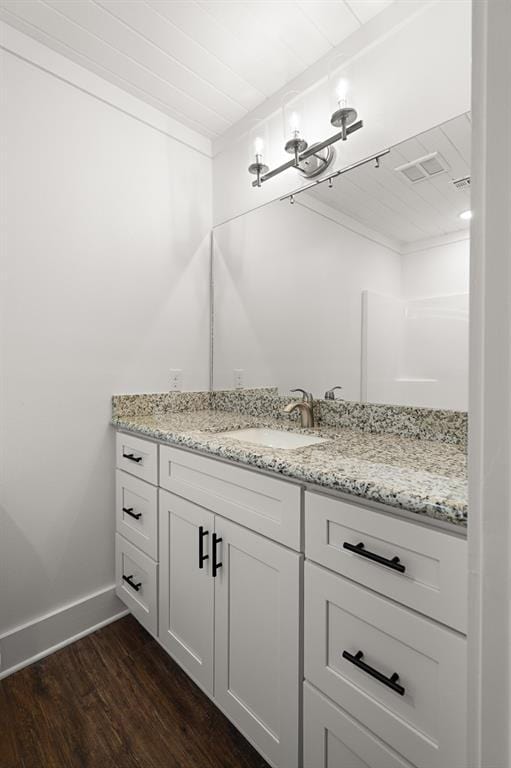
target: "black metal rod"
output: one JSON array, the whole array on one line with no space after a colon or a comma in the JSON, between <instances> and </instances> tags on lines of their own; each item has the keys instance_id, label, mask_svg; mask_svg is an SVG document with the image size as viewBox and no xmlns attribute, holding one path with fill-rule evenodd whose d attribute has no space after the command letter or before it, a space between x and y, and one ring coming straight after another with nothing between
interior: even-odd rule
<instances>
[{"instance_id":1,"label":"black metal rod","mask_svg":"<svg viewBox=\"0 0 511 768\"><path fill-rule=\"evenodd\" d=\"M129 586L134 590L138 592L142 585L142 581L137 584L136 584L132 581L133 577L133 574L128 576L127 576L123 574L122 577L123 580L128 583Z\"/></svg>"},{"instance_id":2,"label":"black metal rod","mask_svg":"<svg viewBox=\"0 0 511 768\"><path fill-rule=\"evenodd\" d=\"M141 518L142 514L141 512L137 513L133 512L133 508L124 508L123 506L122 511L137 520Z\"/></svg>"},{"instance_id":3,"label":"black metal rod","mask_svg":"<svg viewBox=\"0 0 511 768\"><path fill-rule=\"evenodd\" d=\"M124 454L123 452L123 457L127 459L131 460L138 463L138 462L142 461L143 456L137 457L135 457L133 453L129 454Z\"/></svg>"},{"instance_id":4,"label":"black metal rod","mask_svg":"<svg viewBox=\"0 0 511 768\"><path fill-rule=\"evenodd\" d=\"M398 673L393 673L389 678L374 668L362 661L364 653L359 650L354 656L345 650L342 654L343 658L356 666L366 673L391 689L395 692L402 696L405 694L405 688L398 683L399 677Z\"/></svg>"},{"instance_id":5,"label":"black metal rod","mask_svg":"<svg viewBox=\"0 0 511 768\"><path fill-rule=\"evenodd\" d=\"M218 569L222 567L222 562L217 561L217 545L222 542L222 538L218 537L216 533L212 533L212 555L213 559L212 564L212 576L216 577Z\"/></svg>"},{"instance_id":6,"label":"black metal rod","mask_svg":"<svg viewBox=\"0 0 511 768\"><path fill-rule=\"evenodd\" d=\"M209 535L209 531L205 531L203 526L199 526L199 569L203 569L205 560L209 559L209 555L204 553L204 537Z\"/></svg>"},{"instance_id":7,"label":"black metal rod","mask_svg":"<svg viewBox=\"0 0 511 768\"><path fill-rule=\"evenodd\" d=\"M404 573L406 569L404 565L400 563L400 559L396 556L391 559L386 558L365 549L365 545L361 542L356 545L354 545L348 542L343 542L343 548L365 558L378 563L393 570Z\"/></svg>"},{"instance_id":8,"label":"black metal rod","mask_svg":"<svg viewBox=\"0 0 511 768\"><path fill-rule=\"evenodd\" d=\"M259 186L265 181L270 179L291 167L297 167L298 163L304 160L325 148L340 140L343 140L343 133L342 131L319 143L314 144L309 148L300 153L297 158L289 161L262 175L256 180L252 182L252 187ZM360 120L354 123L346 129L346 136L363 127L363 121Z\"/></svg>"}]
</instances>

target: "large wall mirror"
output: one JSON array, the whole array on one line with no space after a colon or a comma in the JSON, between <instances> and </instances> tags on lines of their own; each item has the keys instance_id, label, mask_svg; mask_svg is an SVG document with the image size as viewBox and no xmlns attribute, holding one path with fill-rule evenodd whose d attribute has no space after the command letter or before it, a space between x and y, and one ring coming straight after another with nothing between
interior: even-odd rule
<instances>
[{"instance_id":1,"label":"large wall mirror","mask_svg":"<svg viewBox=\"0 0 511 768\"><path fill-rule=\"evenodd\" d=\"M467 410L468 370L468 320L471 115L464 114L391 148L378 164L368 163L284 200L275 201L214 228L214 314L213 388L276 386L283 395L294 387L302 387L323 398L325 391L338 384L337 396L348 400L462 410Z\"/></svg>"}]
</instances>

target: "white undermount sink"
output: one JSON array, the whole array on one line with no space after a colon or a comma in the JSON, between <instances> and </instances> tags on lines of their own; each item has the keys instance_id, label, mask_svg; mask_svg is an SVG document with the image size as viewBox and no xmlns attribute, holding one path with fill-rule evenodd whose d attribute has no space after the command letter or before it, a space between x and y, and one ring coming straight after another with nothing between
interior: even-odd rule
<instances>
[{"instance_id":1,"label":"white undermount sink","mask_svg":"<svg viewBox=\"0 0 511 768\"><path fill-rule=\"evenodd\" d=\"M282 430L278 430L267 428L248 428L218 433L216 437L225 437L259 445L263 445L271 448L284 449L294 449L322 443L328 440L310 435L299 434Z\"/></svg>"}]
</instances>

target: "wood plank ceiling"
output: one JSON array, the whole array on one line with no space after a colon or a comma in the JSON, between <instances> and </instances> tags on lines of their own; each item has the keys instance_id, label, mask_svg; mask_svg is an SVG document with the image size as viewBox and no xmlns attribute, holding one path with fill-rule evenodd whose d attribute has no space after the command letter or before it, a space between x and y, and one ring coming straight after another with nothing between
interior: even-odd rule
<instances>
[{"instance_id":1,"label":"wood plank ceiling","mask_svg":"<svg viewBox=\"0 0 511 768\"><path fill-rule=\"evenodd\" d=\"M388 6L392 0L189 0L0 0L0 18L25 33L211 139L218 136Z\"/></svg>"},{"instance_id":2,"label":"wood plank ceiling","mask_svg":"<svg viewBox=\"0 0 511 768\"><path fill-rule=\"evenodd\" d=\"M393 147L391 153L383 158L379 169L375 169L372 164L361 167L335 180L331 190L325 183L304 194L309 195L402 245L469 229L470 223L459 218L459 214L470 209L470 189L457 190L451 181L470 175L471 120L469 112ZM413 183L406 179L396 168L435 152L439 152L447 167L447 171L427 179Z\"/></svg>"}]
</instances>

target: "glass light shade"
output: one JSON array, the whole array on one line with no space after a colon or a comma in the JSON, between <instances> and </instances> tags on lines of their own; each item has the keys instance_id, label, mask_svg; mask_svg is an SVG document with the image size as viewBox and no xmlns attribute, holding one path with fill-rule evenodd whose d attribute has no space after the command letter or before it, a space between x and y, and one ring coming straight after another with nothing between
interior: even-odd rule
<instances>
[{"instance_id":1,"label":"glass light shade","mask_svg":"<svg viewBox=\"0 0 511 768\"><path fill-rule=\"evenodd\" d=\"M349 81L344 77L338 76L340 77L335 78L334 86L335 88L335 99L337 103L337 107L342 108L349 106Z\"/></svg>"},{"instance_id":2,"label":"glass light shade","mask_svg":"<svg viewBox=\"0 0 511 768\"><path fill-rule=\"evenodd\" d=\"M265 158L268 152L269 144L269 130L267 121L255 120L252 125L247 137L247 146L248 152L247 161L248 171L251 175L256 177L257 182L257 186L260 186L260 177L267 173L269 169L267 161Z\"/></svg>"},{"instance_id":3,"label":"glass light shade","mask_svg":"<svg viewBox=\"0 0 511 768\"><path fill-rule=\"evenodd\" d=\"M249 131L247 139L247 163L252 163L256 161L256 154L262 163L269 154L269 143L270 145L268 122L261 120L254 120L253 124Z\"/></svg>"},{"instance_id":4,"label":"glass light shade","mask_svg":"<svg viewBox=\"0 0 511 768\"><path fill-rule=\"evenodd\" d=\"M288 153L301 152L307 148L305 121L306 113L303 95L296 91L292 91L285 95L282 111L283 137L283 146Z\"/></svg>"}]
</instances>

